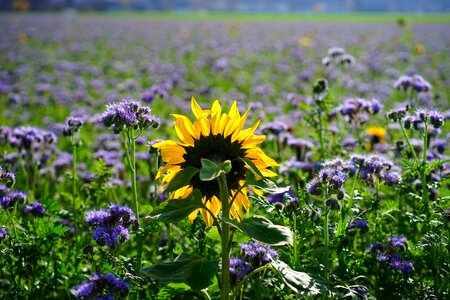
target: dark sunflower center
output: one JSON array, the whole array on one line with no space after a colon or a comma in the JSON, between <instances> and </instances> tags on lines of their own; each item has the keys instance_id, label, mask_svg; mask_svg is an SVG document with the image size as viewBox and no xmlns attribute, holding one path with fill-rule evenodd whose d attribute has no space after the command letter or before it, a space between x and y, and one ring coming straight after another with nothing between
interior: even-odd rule
<instances>
[{"instance_id":1,"label":"dark sunflower center","mask_svg":"<svg viewBox=\"0 0 450 300\"><path fill-rule=\"evenodd\" d=\"M241 148L241 144L236 141L231 143L231 136L224 138L222 134L203 136L194 142L194 146L185 147L186 152L183 156L185 162L181 164L182 169L191 166L200 169L201 167L201 159L204 158L211 160L217 163L221 163L226 160L230 160L232 165L231 171L227 174L226 173L228 188L231 189L239 189L239 181L245 178L246 169L244 164L238 157L244 157L246 150ZM208 181L201 181L198 173L191 180L192 187L199 189L204 197L205 196L209 199L213 196L219 196L219 187L216 180Z\"/></svg>"}]
</instances>

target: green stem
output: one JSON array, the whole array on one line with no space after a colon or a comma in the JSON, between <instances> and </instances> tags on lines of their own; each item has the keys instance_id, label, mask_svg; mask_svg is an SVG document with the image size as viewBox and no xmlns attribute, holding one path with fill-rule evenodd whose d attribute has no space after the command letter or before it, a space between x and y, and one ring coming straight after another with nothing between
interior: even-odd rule
<instances>
[{"instance_id":1,"label":"green stem","mask_svg":"<svg viewBox=\"0 0 450 300\"><path fill-rule=\"evenodd\" d=\"M418 162L419 161L414 149L406 132L402 122L401 123L401 119L399 122L400 127L402 131L402 133L410 149L415 160L416 161Z\"/></svg>"},{"instance_id":2,"label":"green stem","mask_svg":"<svg viewBox=\"0 0 450 300\"><path fill-rule=\"evenodd\" d=\"M423 135L423 152L421 168L422 193L422 195L424 202L425 208L426 206L427 217L431 217L429 215L430 209L429 204L429 198L427 182L426 177L427 155L427 145L428 135L427 124L425 124Z\"/></svg>"},{"instance_id":3,"label":"green stem","mask_svg":"<svg viewBox=\"0 0 450 300\"><path fill-rule=\"evenodd\" d=\"M319 126L319 135L320 153L320 157L321 161L325 156L324 151L323 132L322 113L321 108L320 107L318 110Z\"/></svg>"},{"instance_id":4,"label":"green stem","mask_svg":"<svg viewBox=\"0 0 450 300\"><path fill-rule=\"evenodd\" d=\"M230 234L230 229L229 224L224 220L229 218L230 214L230 208L228 188L226 175L222 173L218 178L219 187L220 191L220 198L222 205L222 226L221 233L222 265L222 279L221 300L229 300L230 282L230 273L229 269L230 261L230 254L228 249Z\"/></svg>"},{"instance_id":5,"label":"green stem","mask_svg":"<svg viewBox=\"0 0 450 300\"><path fill-rule=\"evenodd\" d=\"M297 269L298 267L298 247L297 228L297 220L295 212L293 215L293 248L294 246L293 252L294 250L293 259L293 263L294 269Z\"/></svg>"},{"instance_id":6,"label":"green stem","mask_svg":"<svg viewBox=\"0 0 450 300\"><path fill-rule=\"evenodd\" d=\"M143 231L140 225L140 221L139 206L137 190L136 169L135 151L136 145L134 135L134 131L132 127L124 132L124 137L125 149L129 166L131 173L132 191L135 213L137 221L139 228L136 235L137 241L136 271L140 273L141 267L141 261L143 249Z\"/></svg>"},{"instance_id":7,"label":"green stem","mask_svg":"<svg viewBox=\"0 0 450 300\"><path fill-rule=\"evenodd\" d=\"M324 220L323 228L324 242L324 256L323 261L324 265L325 277L328 281L330 277L329 255L329 233L328 229L329 225L329 209L327 208L325 213Z\"/></svg>"},{"instance_id":8,"label":"green stem","mask_svg":"<svg viewBox=\"0 0 450 300\"><path fill-rule=\"evenodd\" d=\"M243 280L239 282L240 283L236 286L234 295L233 296L234 299L237 295L235 293L240 291L241 291L241 288L245 287L245 285L247 282L249 280L254 276L259 273L268 269L273 269L273 267L271 264L267 264L267 265L262 266L251 272L243 278Z\"/></svg>"},{"instance_id":9,"label":"green stem","mask_svg":"<svg viewBox=\"0 0 450 300\"><path fill-rule=\"evenodd\" d=\"M76 183L77 177L76 172L77 154L77 145L73 145L72 154L73 158L72 161L72 206L74 210L75 212L76 210Z\"/></svg>"}]
</instances>

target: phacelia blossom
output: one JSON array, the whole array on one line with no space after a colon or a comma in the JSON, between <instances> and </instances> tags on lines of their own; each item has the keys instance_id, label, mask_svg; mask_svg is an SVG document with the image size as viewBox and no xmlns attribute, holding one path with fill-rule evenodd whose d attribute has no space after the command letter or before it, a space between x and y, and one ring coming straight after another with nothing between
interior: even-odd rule
<instances>
[{"instance_id":1,"label":"phacelia blossom","mask_svg":"<svg viewBox=\"0 0 450 300\"><path fill-rule=\"evenodd\" d=\"M254 267L257 268L267 264L273 259L278 258L278 252L269 246L268 245L264 245L256 241L252 241L244 244L240 244L241 249L241 253L246 260Z\"/></svg>"},{"instance_id":2,"label":"phacelia blossom","mask_svg":"<svg viewBox=\"0 0 450 300\"><path fill-rule=\"evenodd\" d=\"M102 209L94 211L89 211L85 213L86 223L89 227L92 227L94 231L92 232L93 238L100 246L107 245L112 250L116 249L117 242L124 243L129 237L129 228L133 225L137 225L137 220L131 209L127 206L122 206L118 204L112 204L106 209Z\"/></svg>"},{"instance_id":3,"label":"phacelia blossom","mask_svg":"<svg viewBox=\"0 0 450 300\"><path fill-rule=\"evenodd\" d=\"M230 280L231 284L236 284L240 282L245 276L255 269L256 268L252 266L247 263L244 259L240 258L230 258Z\"/></svg>"},{"instance_id":4,"label":"phacelia blossom","mask_svg":"<svg viewBox=\"0 0 450 300\"><path fill-rule=\"evenodd\" d=\"M39 201L34 201L31 205L27 205L24 210L25 213L27 214L31 214L37 216L42 216L44 215L46 210L45 209Z\"/></svg>"},{"instance_id":5,"label":"phacelia blossom","mask_svg":"<svg viewBox=\"0 0 450 300\"><path fill-rule=\"evenodd\" d=\"M77 299L115 299L119 297L127 297L129 290L129 285L125 281L120 279L110 272L109 274L103 274L105 275L97 274L93 274L91 281L85 281L78 286L71 291Z\"/></svg>"},{"instance_id":6,"label":"phacelia blossom","mask_svg":"<svg viewBox=\"0 0 450 300\"><path fill-rule=\"evenodd\" d=\"M332 119L334 115L338 113L342 115L347 122L355 126L360 126L366 123L370 119L370 115L375 115L381 111L382 106L379 100L375 99L368 100L360 98L345 98L339 106L333 109L330 113L329 117Z\"/></svg>"},{"instance_id":7,"label":"phacelia blossom","mask_svg":"<svg viewBox=\"0 0 450 300\"><path fill-rule=\"evenodd\" d=\"M0 229L0 243L5 239L8 233L5 229L1 228Z\"/></svg>"},{"instance_id":8,"label":"phacelia blossom","mask_svg":"<svg viewBox=\"0 0 450 300\"><path fill-rule=\"evenodd\" d=\"M160 123L160 119L151 114L151 109L145 106L141 106L139 102L127 99L125 99L118 103L108 105L106 111L102 115L100 119L103 124L107 127L111 127L114 133L120 133L126 128L131 128L144 130L151 126L151 127L156 128Z\"/></svg>"}]
</instances>

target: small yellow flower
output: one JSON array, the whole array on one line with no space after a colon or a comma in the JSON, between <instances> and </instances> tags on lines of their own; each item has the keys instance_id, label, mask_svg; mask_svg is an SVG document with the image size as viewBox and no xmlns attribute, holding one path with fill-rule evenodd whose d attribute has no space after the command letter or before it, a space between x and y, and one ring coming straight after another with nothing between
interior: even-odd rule
<instances>
[{"instance_id":1,"label":"small yellow flower","mask_svg":"<svg viewBox=\"0 0 450 300\"><path fill-rule=\"evenodd\" d=\"M422 44L416 44L415 47L417 54L421 55L425 54L426 50L425 46Z\"/></svg>"},{"instance_id":2,"label":"small yellow flower","mask_svg":"<svg viewBox=\"0 0 450 300\"><path fill-rule=\"evenodd\" d=\"M308 48L312 43L312 39L310 37L306 36L307 37L302 37L298 42L300 46L304 48Z\"/></svg>"},{"instance_id":3,"label":"small yellow flower","mask_svg":"<svg viewBox=\"0 0 450 300\"><path fill-rule=\"evenodd\" d=\"M218 100L214 102L210 110L203 110L193 97L190 106L196 118L194 122L184 115L174 114L175 120L175 130L180 141L167 140L154 145L161 153L162 159L166 164L158 171L157 178L162 177L162 182L168 185L175 176L182 170L188 167L201 168L201 159L205 158L216 162L231 161L231 171L226 175L230 198L236 197L230 209L231 216L239 221L242 219L243 209L249 210L250 205L246 188L240 188L246 183L246 174L248 167L240 158L250 159L263 176L269 177L277 175L267 168L279 165L274 160L270 158L257 146L265 140L265 136L253 134L260 122L247 129L243 129L249 109L241 116L235 100L228 113L224 113ZM204 204L216 217L219 213L222 206L219 196L219 187L217 181L202 181L198 173L192 177L187 185L171 193L171 198L181 201L190 195L194 189L199 189L202 195L202 200ZM192 224L199 211L208 227L213 225L213 219L206 209L199 209L190 214L188 218Z\"/></svg>"}]
</instances>

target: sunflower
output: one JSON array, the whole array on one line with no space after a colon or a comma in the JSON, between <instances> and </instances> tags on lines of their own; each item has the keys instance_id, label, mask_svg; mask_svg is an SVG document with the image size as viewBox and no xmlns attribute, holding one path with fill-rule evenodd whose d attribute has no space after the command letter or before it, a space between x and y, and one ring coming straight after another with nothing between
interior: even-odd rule
<instances>
[{"instance_id":1,"label":"sunflower","mask_svg":"<svg viewBox=\"0 0 450 300\"><path fill-rule=\"evenodd\" d=\"M249 109L241 116L235 100L228 113L224 113L218 100L214 102L210 110L203 110L194 98L191 98L191 107L196 119L193 123L187 116L176 114L171 115L175 118L175 130L180 141L168 140L152 145L161 151L162 160L166 163L158 172L157 178L162 177L163 184L169 185L177 174L188 167L202 168L201 159L205 158L218 163L228 160L231 161L231 171L226 174L229 196L229 201L234 198L230 210L231 216L239 221L242 219L243 209L248 211L250 206L246 188L242 188L246 181L246 173L249 169L241 158L251 160L261 174L266 177L277 175L267 168L279 165L274 160L270 158L257 146L265 140L265 136L253 134L260 123L258 120L252 127L243 130L244 124L249 113ZM182 200L189 196L195 188L201 191L203 204L217 217L222 207L219 190L219 183L215 180L203 182L197 172L186 185L172 192L170 198ZM191 224L199 212L208 226L212 226L214 220L207 210L202 208L191 213L188 218ZM253 189L256 193L261 191Z\"/></svg>"}]
</instances>

